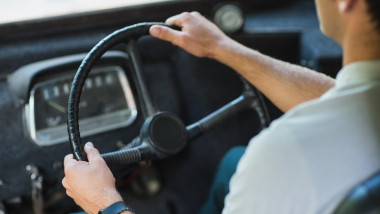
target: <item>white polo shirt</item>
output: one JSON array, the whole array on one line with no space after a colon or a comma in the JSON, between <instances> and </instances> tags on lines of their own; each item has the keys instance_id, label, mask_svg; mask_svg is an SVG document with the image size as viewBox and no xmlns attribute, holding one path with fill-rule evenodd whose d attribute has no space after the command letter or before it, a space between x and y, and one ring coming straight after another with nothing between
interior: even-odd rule
<instances>
[{"instance_id":1,"label":"white polo shirt","mask_svg":"<svg viewBox=\"0 0 380 214\"><path fill-rule=\"evenodd\" d=\"M380 170L380 60L353 63L343 68L338 74L335 87L317 99L300 105L291 110L282 117L272 123L270 127L251 140L244 155L238 165L237 170L230 183L230 191L225 200L225 207L222 214L310 214L331 213L340 202L353 187Z\"/></svg>"}]
</instances>

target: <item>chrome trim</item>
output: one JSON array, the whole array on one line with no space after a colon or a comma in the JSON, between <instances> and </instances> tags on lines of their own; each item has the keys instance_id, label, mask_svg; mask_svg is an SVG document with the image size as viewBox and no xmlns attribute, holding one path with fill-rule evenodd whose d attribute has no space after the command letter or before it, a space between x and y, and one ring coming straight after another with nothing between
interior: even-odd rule
<instances>
[{"instance_id":1,"label":"chrome trim","mask_svg":"<svg viewBox=\"0 0 380 214\"><path fill-rule=\"evenodd\" d=\"M136 119L138 114L136 104L126 75L123 69L119 66L104 66L102 67L94 68L89 75L104 72L116 71L127 105L128 109L121 110L114 112L83 119L79 121L81 132L81 137L85 137L104 132L131 125ZM56 82L58 78L70 79L73 75L66 75L39 83L34 86L30 92L29 103L24 106L24 113L26 120L26 124L29 135L33 142L40 146L48 146L68 141L67 128L66 124L51 128L47 128L42 130L36 130L36 126L35 124L36 120L34 112L35 110L35 100L34 98L35 90L43 85L50 84L48 83Z\"/></svg>"}]
</instances>

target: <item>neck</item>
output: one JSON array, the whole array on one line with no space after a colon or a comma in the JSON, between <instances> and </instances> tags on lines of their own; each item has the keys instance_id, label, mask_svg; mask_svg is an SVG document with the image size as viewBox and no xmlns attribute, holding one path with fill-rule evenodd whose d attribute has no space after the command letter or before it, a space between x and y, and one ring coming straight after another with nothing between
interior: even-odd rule
<instances>
[{"instance_id":1,"label":"neck","mask_svg":"<svg viewBox=\"0 0 380 214\"><path fill-rule=\"evenodd\" d=\"M344 66L354 62L368 60L380 59L380 33L376 32L371 32L363 31L355 34L351 34L351 37L347 37L343 43L343 51L344 49L343 58L343 64Z\"/></svg>"},{"instance_id":2,"label":"neck","mask_svg":"<svg viewBox=\"0 0 380 214\"><path fill-rule=\"evenodd\" d=\"M343 66L347 65L354 62L368 60L380 59L380 31L376 29L376 26L371 17L368 13L367 5L362 1L357 1L355 6L350 12L345 14L344 20L345 24L344 33L341 42L343 50Z\"/></svg>"}]
</instances>

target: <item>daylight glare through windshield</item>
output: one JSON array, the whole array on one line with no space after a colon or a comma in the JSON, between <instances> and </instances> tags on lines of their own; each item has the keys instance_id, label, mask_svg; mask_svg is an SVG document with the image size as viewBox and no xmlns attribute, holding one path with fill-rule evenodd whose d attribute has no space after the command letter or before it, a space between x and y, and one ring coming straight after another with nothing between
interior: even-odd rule
<instances>
[{"instance_id":1,"label":"daylight glare through windshield","mask_svg":"<svg viewBox=\"0 0 380 214\"><path fill-rule=\"evenodd\" d=\"M58 16L70 14L108 9L120 7L136 5L143 4L166 1L171 1L169 0L0 0L1 5L0 10L0 23L6 23L27 20Z\"/></svg>"}]
</instances>

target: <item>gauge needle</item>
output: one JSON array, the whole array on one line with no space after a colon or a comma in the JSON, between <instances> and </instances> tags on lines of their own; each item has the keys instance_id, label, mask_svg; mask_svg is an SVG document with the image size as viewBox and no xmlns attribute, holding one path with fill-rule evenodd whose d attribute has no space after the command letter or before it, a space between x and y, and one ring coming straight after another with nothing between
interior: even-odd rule
<instances>
[{"instance_id":1,"label":"gauge needle","mask_svg":"<svg viewBox=\"0 0 380 214\"><path fill-rule=\"evenodd\" d=\"M66 113L66 108L54 102L50 101L46 102L48 103L48 105L59 111L63 113Z\"/></svg>"}]
</instances>

